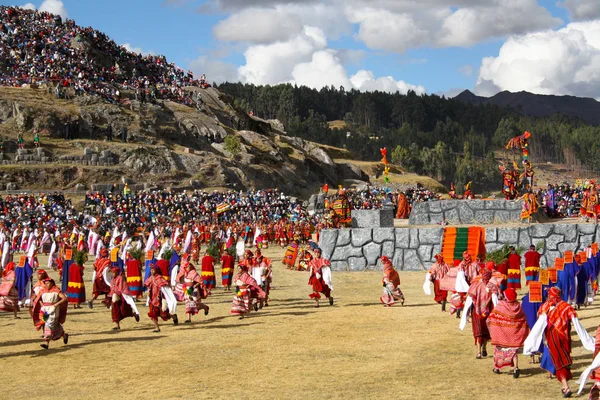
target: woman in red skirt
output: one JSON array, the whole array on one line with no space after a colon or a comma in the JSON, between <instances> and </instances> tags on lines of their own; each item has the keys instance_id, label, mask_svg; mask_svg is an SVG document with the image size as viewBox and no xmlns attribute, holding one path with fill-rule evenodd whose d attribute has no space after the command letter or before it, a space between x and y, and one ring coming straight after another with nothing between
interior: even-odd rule
<instances>
[{"instance_id":1,"label":"woman in red skirt","mask_svg":"<svg viewBox=\"0 0 600 400\"><path fill-rule=\"evenodd\" d=\"M320 293L326 296L325 297L329 299L329 304L333 305L334 300L331 294L332 287L331 280L331 271L330 267L331 263L326 259L321 257L321 249L315 249L315 258L310 263L310 269L311 273L308 284L312 286L313 292L308 296L316 301L315 309L319 307L319 300L321 297Z\"/></svg>"}]
</instances>

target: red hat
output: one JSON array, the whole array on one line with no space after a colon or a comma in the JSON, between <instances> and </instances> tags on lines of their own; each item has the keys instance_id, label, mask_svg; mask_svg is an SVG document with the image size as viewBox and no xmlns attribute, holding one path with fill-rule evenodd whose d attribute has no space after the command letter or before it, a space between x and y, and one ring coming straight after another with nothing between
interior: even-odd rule
<instances>
[{"instance_id":1,"label":"red hat","mask_svg":"<svg viewBox=\"0 0 600 400\"><path fill-rule=\"evenodd\" d=\"M504 291L505 298L506 296L507 301L512 302L516 301L517 299L517 293L514 288L509 288Z\"/></svg>"},{"instance_id":2,"label":"red hat","mask_svg":"<svg viewBox=\"0 0 600 400\"><path fill-rule=\"evenodd\" d=\"M495 268L495 263L492 261L488 261L487 263L486 261L485 268L491 271Z\"/></svg>"},{"instance_id":3,"label":"red hat","mask_svg":"<svg viewBox=\"0 0 600 400\"><path fill-rule=\"evenodd\" d=\"M111 268L111 272L114 273L120 274L121 272L120 268L116 267L112 267L114 268Z\"/></svg>"},{"instance_id":4,"label":"red hat","mask_svg":"<svg viewBox=\"0 0 600 400\"><path fill-rule=\"evenodd\" d=\"M438 253L439 254L437 254L433 257L439 262L443 261L444 259L443 260L443 255Z\"/></svg>"},{"instance_id":5,"label":"red hat","mask_svg":"<svg viewBox=\"0 0 600 400\"><path fill-rule=\"evenodd\" d=\"M491 279L492 275L492 274L491 270L487 269L485 269L481 272L482 280L482 281L486 283Z\"/></svg>"},{"instance_id":6,"label":"red hat","mask_svg":"<svg viewBox=\"0 0 600 400\"><path fill-rule=\"evenodd\" d=\"M391 260L386 256L381 256L380 259L382 263L391 263Z\"/></svg>"},{"instance_id":7,"label":"red hat","mask_svg":"<svg viewBox=\"0 0 600 400\"><path fill-rule=\"evenodd\" d=\"M551 287L548 292L548 298L551 299L556 300L560 300L561 298L561 289L557 287Z\"/></svg>"}]
</instances>

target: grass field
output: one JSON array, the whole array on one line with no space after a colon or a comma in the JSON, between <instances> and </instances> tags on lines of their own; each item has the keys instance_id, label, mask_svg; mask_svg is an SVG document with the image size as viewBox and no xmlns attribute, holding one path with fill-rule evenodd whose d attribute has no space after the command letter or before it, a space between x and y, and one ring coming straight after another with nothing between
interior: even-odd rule
<instances>
[{"instance_id":1,"label":"grass field","mask_svg":"<svg viewBox=\"0 0 600 400\"><path fill-rule=\"evenodd\" d=\"M308 273L290 271L281 266L282 250L269 250L266 254L275 260L274 279L271 305L241 321L229 314L232 295L217 288L206 302L211 308L209 316L195 316L192 325L161 324L163 331L154 335L145 305L140 307L141 321L137 324L132 318L123 320L121 332L113 333L110 312L98 302L94 309L71 310L64 328L71 334L68 346L53 341L48 351L39 348L41 333L35 331L26 311L21 313L22 319L16 321L8 314L0 314L0 363L4 375L2 392L5 399L125 399L226 398L299 399L316 398L339 399L428 399L543 399L560 398L560 384L555 380L547 380L544 372L521 357L522 376L516 380L508 373L498 376L492 373L492 357L477 361L470 326L462 332L458 330L458 320L443 312L422 290L423 272L401 272L402 287L407 299L405 306L385 308L379 303L381 275L377 272L333 273L335 305L315 309L309 298ZM597 304L579 312L582 322L592 335L600 322ZM574 375L578 376L593 358L574 340ZM87 296L91 293L90 272L86 272ZM184 306L178 310L180 321L184 319Z\"/></svg>"}]
</instances>

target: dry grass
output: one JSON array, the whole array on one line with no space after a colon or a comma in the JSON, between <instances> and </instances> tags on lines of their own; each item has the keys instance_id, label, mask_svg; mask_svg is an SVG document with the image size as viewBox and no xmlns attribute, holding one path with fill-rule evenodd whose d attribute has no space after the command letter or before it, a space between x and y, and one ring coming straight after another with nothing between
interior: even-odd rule
<instances>
[{"instance_id":1,"label":"dry grass","mask_svg":"<svg viewBox=\"0 0 600 400\"><path fill-rule=\"evenodd\" d=\"M347 125L343 120L336 120L332 121L328 121L329 129L333 130L334 129L344 129L348 126Z\"/></svg>"},{"instance_id":2,"label":"dry grass","mask_svg":"<svg viewBox=\"0 0 600 400\"><path fill-rule=\"evenodd\" d=\"M145 306L139 307L143 317L138 325L131 319L123 320L121 333L112 333L109 311L100 307L71 311L64 328L72 335L68 347L54 341L49 352L39 348L40 334L34 330L28 317L16 321L6 314L0 315L0 358L12 379L4 379L3 390L5 398L143 399L152 398L224 398L301 399L322 397L333 399L439 398L446 399L505 399L510 388L510 399L559 398L558 381L546 379L544 372L521 357L522 378L514 380L510 374L492 375L492 359L476 360L472 337L468 327L464 332L458 331L458 320L442 312L421 289L423 273L401 272L402 287L408 300L404 307L383 308L378 301L381 292L379 272L334 273L336 306L314 309L308 297L307 274L285 270L280 263L282 251L269 250L268 254L275 259L275 285L270 306L242 321L229 315L232 294L217 289L207 302L211 308L209 317L195 316L192 326L163 324L161 333L153 335ZM597 305L580 312L580 319L592 333L600 321ZM584 352L578 342L574 342L575 376L592 360L591 354ZM33 374L31 382L16 378L21 374ZM85 280L91 279L88 267ZM178 314L183 320L183 307ZM86 282L90 294L92 285Z\"/></svg>"}]
</instances>

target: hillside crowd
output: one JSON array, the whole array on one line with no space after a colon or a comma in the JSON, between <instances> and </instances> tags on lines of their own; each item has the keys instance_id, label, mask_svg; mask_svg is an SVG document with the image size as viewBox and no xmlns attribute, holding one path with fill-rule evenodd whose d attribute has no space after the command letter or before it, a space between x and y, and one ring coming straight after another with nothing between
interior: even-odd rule
<instances>
[{"instance_id":1,"label":"hillside crowd","mask_svg":"<svg viewBox=\"0 0 600 400\"><path fill-rule=\"evenodd\" d=\"M121 90L130 90L134 92L137 99L143 102L159 99L166 99L190 106L195 106L199 100L184 90L185 86L208 87L205 75L197 81L191 72L186 72L167 60L164 56L144 55L131 52L116 43L103 33L89 27L85 28L77 26L73 20L63 21L60 16L16 7L0 6L0 85L4 86L19 87L24 84L53 84L58 97L66 97L70 87L76 95L98 95L114 103L121 102L124 95Z\"/></svg>"}]
</instances>

